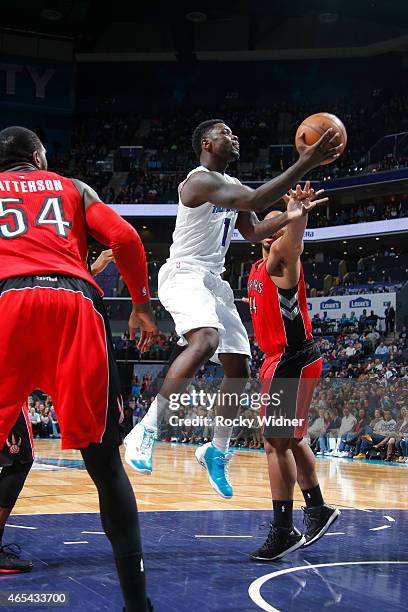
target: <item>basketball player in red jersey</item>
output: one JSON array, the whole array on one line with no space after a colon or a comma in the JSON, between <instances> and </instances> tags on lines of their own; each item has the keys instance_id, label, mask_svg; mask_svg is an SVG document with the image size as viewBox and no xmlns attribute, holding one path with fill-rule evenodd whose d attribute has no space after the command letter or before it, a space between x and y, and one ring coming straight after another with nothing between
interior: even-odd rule
<instances>
[{"instance_id":1,"label":"basketball player in red jersey","mask_svg":"<svg viewBox=\"0 0 408 612\"><path fill-rule=\"evenodd\" d=\"M250 555L255 560L273 561L302 546L307 546L318 540L340 514L339 510L324 503L316 473L314 455L304 438L307 432L308 412L314 389L321 375L322 361L319 350L314 342L307 307L305 282L300 257L303 250L303 237L307 222L307 213L262 243L262 259L253 265L248 281L248 295L255 336L259 346L266 355L260 374L263 391L268 392L270 398L279 393L280 404L278 410L271 404L266 406L266 416L282 416L291 421L285 428L266 423L263 431L273 503L273 521L266 542ZM307 505L303 510L306 529L304 536L294 527L292 517L294 488L297 480ZM316 195L307 182L303 191L298 187L286 200L289 208L301 206L301 199ZM279 214L273 210L268 217Z\"/></svg>"},{"instance_id":2,"label":"basketball player in red jersey","mask_svg":"<svg viewBox=\"0 0 408 612\"><path fill-rule=\"evenodd\" d=\"M16 544L3 544L3 536L6 523L17 501L34 461L34 447L32 429L28 413L27 404L24 403L16 422L10 432L3 447L0 451L0 574L25 572L31 571L33 564L31 560L20 558L21 548ZM104 250L91 266L91 272L93 276L102 272L113 259L112 250Z\"/></svg>"},{"instance_id":3,"label":"basketball player in red jersey","mask_svg":"<svg viewBox=\"0 0 408 612\"><path fill-rule=\"evenodd\" d=\"M99 287L88 270L86 263L86 232L112 249L115 260L131 294L133 307L129 322L130 334L134 339L137 326L142 330L138 347L144 352L154 341L157 331L149 300L145 253L138 233L118 215L101 202L95 191L79 180L66 178L48 171L45 150L36 134L22 127L9 127L0 132L0 319L2 323L2 349L0 353L0 449L4 443L25 399L34 388L40 388L54 397L62 438L62 448L80 449L86 467L98 490L102 523L112 546L127 611L144 612L148 609L137 509L133 491L122 465L118 446L121 442L120 424L123 419L123 409L110 332ZM72 397L80 398L80 415L77 411L78 402L72 402Z\"/></svg>"}]
</instances>

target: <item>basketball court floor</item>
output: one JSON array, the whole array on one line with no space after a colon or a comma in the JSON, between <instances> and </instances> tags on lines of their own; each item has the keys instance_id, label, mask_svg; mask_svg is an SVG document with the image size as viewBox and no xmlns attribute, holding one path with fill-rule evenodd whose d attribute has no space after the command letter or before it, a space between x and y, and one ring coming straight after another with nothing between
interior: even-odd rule
<instances>
[{"instance_id":1,"label":"basketball court floor","mask_svg":"<svg viewBox=\"0 0 408 612\"><path fill-rule=\"evenodd\" d=\"M327 501L342 509L341 517L318 543L274 563L257 563L248 559L248 553L262 543L268 531L271 509L264 452L237 450L230 469L235 494L232 500L223 500L209 489L205 473L195 461L194 447L159 442L155 451L153 476L147 477L128 471L138 498L149 592L157 612L221 612L337 610L350 611L407 610L408 602L408 464L389 465L332 458L317 459L318 471ZM38 591L68 594L66 606L40 604L28 606L33 610L122 610L122 601L110 548L100 524L96 491L85 470L79 452L60 452L59 441L44 440L36 442L37 460L6 530L4 542L18 542L26 556L34 560L34 570L28 574L1 576L2 604L7 593ZM302 527L302 496L298 489L295 495L295 522ZM0 608L6 610L22 609L21 605L5 605Z\"/></svg>"}]
</instances>

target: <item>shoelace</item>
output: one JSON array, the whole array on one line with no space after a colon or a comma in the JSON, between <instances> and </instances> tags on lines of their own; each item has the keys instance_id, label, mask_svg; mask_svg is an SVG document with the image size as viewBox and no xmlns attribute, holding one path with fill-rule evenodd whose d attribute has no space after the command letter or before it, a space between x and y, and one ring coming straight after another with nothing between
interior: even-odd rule
<instances>
[{"instance_id":1,"label":"shoelace","mask_svg":"<svg viewBox=\"0 0 408 612\"><path fill-rule=\"evenodd\" d=\"M266 542L269 545L278 539L278 530L272 525L271 524L271 528L268 534Z\"/></svg>"},{"instance_id":2,"label":"shoelace","mask_svg":"<svg viewBox=\"0 0 408 612\"><path fill-rule=\"evenodd\" d=\"M280 529L276 527L271 523L270 524L270 530L267 537L266 543L269 545L274 542L280 540L283 536L280 531ZM295 528L291 528L293 529L287 530L289 535L296 532Z\"/></svg>"},{"instance_id":3,"label":"shoelace","mask_svg":"<svg viewBox=\"0 0 408 612\"><path fill-rule=\"evenodd\" d=\"M306 512L304 512L303 521L303 523L307 530L309 527L314 520L316 520L316 517L314 517L310 514Z\"/></svg>"},{"instance_id":4,"label":"shoelace","mask_svg":"<svg viewBox=\"0 0 408 612\"><path fill-rule=\"evenodd\" d=\"M309 526L310 520L310 516L308 514L304 513L303 519L303 523L306 528Z\"/></svg>"},{"instance_id":5,"label":"shoelace","mask_svg":"<svg viewBox=\"0 0 408 612\"><path fill-rule=\"evenodd\" d=\"M18 558L21 553L21 548L18 544L14 543L9 543L11 544L2 545L0 548L0 553L3 554L8 557L13 558Z\"/></svg>"},{"instance_id":6,"label":"shoelace","mask_svg":"<svg viewBox=\"0 0 408 612\"><path fill-rule=\"evenodd\" d=\"M145 451L150 450L150 449L153 445L155 438L154 433L145 430L140 449L142 453Z\"/></svg>"},{"instance_id":7,"label":"shoelace","mask_svg":"<svg viewBox=\"0 0 408 612\"><path fill-rule=\"evenodd\" d=\"M229 464L233 457L233 453L227 453L223 456L219 456L215 458L215 461L218 466L223 469L227 482L229 482Z\"/></svg>"}]
</instances>

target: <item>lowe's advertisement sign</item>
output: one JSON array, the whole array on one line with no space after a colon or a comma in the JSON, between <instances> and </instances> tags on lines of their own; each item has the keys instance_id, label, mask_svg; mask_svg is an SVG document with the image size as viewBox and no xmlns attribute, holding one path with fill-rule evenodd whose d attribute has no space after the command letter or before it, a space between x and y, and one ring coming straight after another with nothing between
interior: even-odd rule
<instances>
[{"instance_id":1,"label":"lowe's advertisement sign","mask_svg":"<svg viewBox=\"0 0 408 612\"><path fill-rule=\"evenodd\" d=\"M384 311L387 306L391 305L396 309L396 293L378 293L372 294L348 295L307 299L309 315L312 318L315 314L319 314L322 319L326 311L327 317L333 319L339 319L344 314L350 318L352 311L358 319L364 309L370 314L372 309L379 317L384 317Z\"/></svg>"}]
</instances>

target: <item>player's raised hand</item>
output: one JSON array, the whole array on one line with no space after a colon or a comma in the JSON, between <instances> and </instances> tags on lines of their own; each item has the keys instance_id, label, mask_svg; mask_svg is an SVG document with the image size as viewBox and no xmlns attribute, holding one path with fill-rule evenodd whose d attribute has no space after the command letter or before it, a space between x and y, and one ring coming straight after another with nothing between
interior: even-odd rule
<instances>
[{"instance_id":1,"label":"player's raised hand","mask_svg":"<svg viewBox=\"0 0 408 612\"><path fill-rule=\"evenodd\" d=\"M283 198L287 205L287 211L289 220L292 221L306 215L317 206L324 204L328 202L328 197L319 197L324 193L324 189L318 190L316 193L310 185L310 181L307 181L302 189L300 185L297 185L295 190L291 189L288 194L283 197Z\"/></svg>"},{"instance_id":2,"label":"player's raised hand","mask_svg":"<svg viewBox=\"0 0 408 612\"><path fill-rule=\"evenodd\" d=\"M312 145L307 145L305 141L305 133L301 134L298 141L297 146L299 153L299 159L306 164L308 170L315 168L327 160L333 161L339 157L344 148L344 144L341 142L337 144L340 137L340 133L335 131L333 128L329 128L321 137L317 142Z\"/></svg>"},{"instance_id":3,"label":"player's raised hand","mask_svg":"<svg viewBox=\"0 0 408 612\"><path fill-rule=\"evenodd\" d=\"M91 272L93 276L94 276L102 272L110 263L114 261L114 258L112 249L108 249L101 252L99 256L91 266Z\"/></svg>"},{"instance_id":4,"label":"player's raised hand","mask_svg":"<svg viewBox=\"0 0 408 612\"><path fill-rule=\"evenodd\" d=\"M142 304L133 304L132 311L129 320L129 334L131 341L135 338L137 329L140 328L140 338L137 344L137 347L141 353L147 352L157 339L158 333L158 328L156 323L154 314L152 310L150 302L146 302Z\"/></svg>"}]
</instances>

